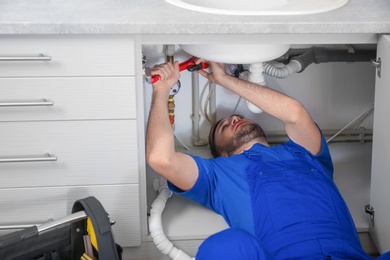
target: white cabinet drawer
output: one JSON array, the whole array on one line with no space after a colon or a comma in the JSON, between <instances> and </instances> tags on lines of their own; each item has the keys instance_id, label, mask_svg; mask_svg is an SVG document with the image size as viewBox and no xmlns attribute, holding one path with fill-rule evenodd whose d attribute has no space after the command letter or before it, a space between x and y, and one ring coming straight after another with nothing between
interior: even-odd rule
<instances>
[{"instance_id":1,"label":"white cabinet drawer","mask_svg":"<svg viewBox=\"0 0 390 260\"><path fill-rule=\"evenodd\" d=\"M136 118L135 77L65 77L55 78L51 77L49 78L0 78L0 121L50 120L68 120L91 119L109 119Z\"/></svg>"},{"instance_id":2,"label":"white cabinet drawer","mask_svg":"<svg viewBox=\"0 0 390 260\"><path fill-rule=\"evenodd\" d=\"M5 36L0 36L0 77L33 76L86 76L99 75L103 76L112 75L135 75L134 56L134 40L132 36L126 35L7 35ZM50 57L50 60L42 60L41 54L45 57Z\"/></svg>"},{"instance_id":3,"label":"white cabinet drawer","mask_svg":"<svg viewBox=\"0 0 390 260\"><path fill-rule=\"evenodd\" d=\"M0 189L0 207L1 211L0 218L0 229L8 227L11 225L41 224L51 219L59 219L71 214L73 203L77 200L90 196L94 196L100 201L112 220L117 222L113 227L116 242L122 246L139 246L141 241L140 228L139 197L139 188L137 184L131 185L111 185L89 186L52 187L42 188ZM1 233L7 233L3 230Z\"/></svg>"},{"instance_id":4,"label":"white cabinet drawer","mask_svg":"<svg viewBox=\"0 0 390 260\"><path fill-rule=\"evenodd\" d=\"M118 184L138 183L139 179L136 120L92 120L90 121L51 121L29 122L0 122L0 162L0 188L27 187L38 187L79 185ZM17 162L26 158L41 160L46 153L58 157L57 161L41 161Z\"/></svg>"}]
</instances>

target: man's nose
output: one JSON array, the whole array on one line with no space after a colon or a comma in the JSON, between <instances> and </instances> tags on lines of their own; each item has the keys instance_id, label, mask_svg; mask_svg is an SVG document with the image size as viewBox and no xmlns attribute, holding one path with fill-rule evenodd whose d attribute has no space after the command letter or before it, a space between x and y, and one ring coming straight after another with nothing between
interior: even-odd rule
<instances>
[{"instance_id":1,"label":"man's nose","mask_svg":"<svg viewBox=\"0 0 390 260\"><path fill-rule=\"evenodd\" d=\"M241 120L242 119L238 116L232 116L231 124L234 124Z\"/></svg>"}]
</instances>

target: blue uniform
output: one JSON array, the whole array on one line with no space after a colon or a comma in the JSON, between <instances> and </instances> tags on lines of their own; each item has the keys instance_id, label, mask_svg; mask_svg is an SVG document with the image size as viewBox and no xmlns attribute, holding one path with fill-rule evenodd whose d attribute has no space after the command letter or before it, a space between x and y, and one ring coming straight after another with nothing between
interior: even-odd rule
<instances>
[{"instance_id":1,"label":"blue uniform","mask_svg":"<svg viewBox=\"0 0 390 260\"><path fill-rule=\"evenodd\" d=\"M205 159L193 156L199 169L199 176L193 188L184 192L169 183L170 189L213 210L222 215L230 227L242 229L256 238L272 259L285 259L289 258L304 259L350 259L373 259L363 251L350 213L333 180L333 166L329 150L324 137L322 137L322 151L317 155L313 155L304 148L290 140L283 144L269 147L257 143L250 149L238 155L213 159Z\"/></svg>"}]
</instances>

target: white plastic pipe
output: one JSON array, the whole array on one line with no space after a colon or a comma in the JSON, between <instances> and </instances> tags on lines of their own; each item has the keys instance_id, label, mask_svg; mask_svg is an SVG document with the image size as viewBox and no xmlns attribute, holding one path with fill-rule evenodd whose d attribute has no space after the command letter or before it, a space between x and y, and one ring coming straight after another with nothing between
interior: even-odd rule
<instances>
[{"instance_id":1,"label":"white plastic pipe","mask_svg":"<svg viewBox=\"0 0 390 260\"><path fill-rule=\"evenodd\" d=\"M291 60L287 65L279 63L272 61L264 63L255 63L249 65L249 71L244 71L240 73L239 77L254 83L266 86L266 83L264 75L268 75L273 77L282 79L287 77L295 73L300 71L302 69L302 65L299 61L295 60ZM246 100L247 106L250 111L257 114L263 112L261 109L254 105L250 102ZM229 69L233 74L234 67Z\"/></svg>"},{"instance_id":2,"label":"white plastic pipe","mask_svg":"<svg viewBox=\"0 0 390 260\"><path fill-rule=\"evenodd\" d=\"M172 260L193 260L196 258L192 258L185 253L181 250L176 248L170 240L165 236L162 225L162 220L161 216L164 209L165 209L166 203L172 193L168 187L165 179L161 178L160 183L159 194L152 204L151 207L149 221L149 230L154 243L159 250L165 255L169 256Z\"/></svg>"},{"instance_id":3,"label":"white plastic pipe","mask_svg":"<svg viewBox=\"0 0 390 260\"><path fill-rule=\"evenodd\" d=\"M273 77L282 79L287 77L295 73L300 71L302 68L302 64L297 60L292 60L287 64L285 65L281 63L273 62L269 62L265 63L264 68L264 72L265 74Z\"/></svg>"},{"instance_id":4,"label":"white plastic pipe","mask_svg":"<svg viewBox=\"0 0 390 260\"><path fill-rule=\"evenodd\" d=\"M257 63L255 64L250 64L249 67L249 71L245 71L240 74L240 78L261 85L265 86L266 85L264 75L264 70L263 63ZM262 110L250 102L246 100L247 106L249 110L253 113L254 113L258 114L263 112Z\"/></svg>"}]
</instances>

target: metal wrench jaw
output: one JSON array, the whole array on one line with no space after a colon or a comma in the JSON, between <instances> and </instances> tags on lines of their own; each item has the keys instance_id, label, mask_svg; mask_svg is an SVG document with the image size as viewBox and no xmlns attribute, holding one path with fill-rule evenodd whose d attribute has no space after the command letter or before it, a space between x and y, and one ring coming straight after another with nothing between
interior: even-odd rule
<instances>
[{"instance_id":1,"label":"metal wrench jaw","mask_svg":"<svg viewBox=\"0 0 390 260\"><path fill-rule=\"evenodd\" d=\"M142 70L144 71L143 75L144 73L144 78L147 83L152 84L156 83L160 78L160 75L154 74L152 76L151 72L151 68L150 67L146 67Z\"/></svg>"},{"instance_id":2,"label":"metal wrench jaw","mask_svg":"<svg viewBox=\"0 0 390 260\"><path fill-rule=\"evenodd\" d=\"M151 80L152 74L151 76L151 71L150 67L146 67L144 68L143 69L143 73L144 79L147 83L151 84Z\"/></svg>"}]
</instances>

